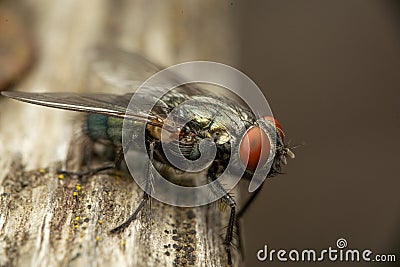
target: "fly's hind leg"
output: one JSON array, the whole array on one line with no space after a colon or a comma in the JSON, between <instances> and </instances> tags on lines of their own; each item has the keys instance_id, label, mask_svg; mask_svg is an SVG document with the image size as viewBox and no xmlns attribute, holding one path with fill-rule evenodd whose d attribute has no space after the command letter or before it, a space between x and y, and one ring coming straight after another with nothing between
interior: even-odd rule
<instances>
[{"instance_id":1,"label":"fly's hind leg","mask_svg":"<svg viewBox=\"0 0 400 267\"><path fill-rule=\"evenodd\" d=\"M61 174L67 175L86 176L91 176L105 170L115 169L115 163L111 162L107 162L109 163L106 163L102 166L92 169L87 170L87 171L78 172L70 171L60 170L56 173Z\"/></svg>"},{"instance_id":2,"label":"fly's hind leg","mask_svg":"<svg viewBox=\"0 0 400 267\"><path fill-rule=\"evenodd\" d=\"M82 165L85 160L88 167L86 171L73 171L59 170L57 174L71 175L75 175L80 177L85 176L91 176L98 173L102 171L119 168L121 164L124 155L123 152L124 150L122 146L115 146L116 154L115 158L113 162L109 161L106 162L100 166L95 168L90 168L91 161L93 152L93 142L88 136L84 135L77 140L82 144L73 144L76 142L71 142L70 147L67 158L67 169L70 169L68 162L76 158L77 158L75 165ZM130 146L131 142L127 142L129 143L125 146L126 150ZM77 151L76 146L80 146L78 152Z\"/></svg>"},{"instance_id":3,"label":"fly's hind leg","mask_svg":"<svg viewBox=\"0 0 400 267\"><path fill-rule=\"evenodd\" d=\"M120 225L112 229L112 230L109 232L113 234L118 233L122 231L128 227L137 217L137 216L144 206L149 199L149 195L145 192L143 192L143 195L141 200L138 206L132 215L124 222Z\"/></svg>"}]
</instances>

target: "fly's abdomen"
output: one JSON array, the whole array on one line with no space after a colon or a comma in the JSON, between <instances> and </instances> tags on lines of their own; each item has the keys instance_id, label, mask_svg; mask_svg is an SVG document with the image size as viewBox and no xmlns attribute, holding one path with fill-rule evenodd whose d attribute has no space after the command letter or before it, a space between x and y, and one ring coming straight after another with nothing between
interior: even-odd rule
<instances>
[{"instance_id":1,"label":"fly's abdomen","mask_svg":"<svg viewBox=\"0 0 400 267\"><path fill-rule=\"evenodd\" d=\"M87 122L86 127L87 133L91 139L95 141L100 140L108 140L116 144L121 144L123 119L118 118L114 117L96 114L89 114L87 117Z\"/></svg>"}]
</instances>

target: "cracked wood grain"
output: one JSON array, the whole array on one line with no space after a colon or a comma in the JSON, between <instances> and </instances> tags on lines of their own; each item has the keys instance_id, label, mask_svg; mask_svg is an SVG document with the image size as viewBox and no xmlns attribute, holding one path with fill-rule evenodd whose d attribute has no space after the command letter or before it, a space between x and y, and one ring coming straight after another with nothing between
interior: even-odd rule
<instances>
[{"instance_id":1,"label":"cracked wood grain","mask_svg":"<svg viewBox=\"0 0 400 267\"><path fill-rule=\"evenodd\" d=\"M226 223L218 208L211 206L196 208L177 208L152 200L151 205L146 205L139 217L128 229L118 235L110 235L109 231L129 216L134 210L141 197L141 192L128 175L101 174L91 177L85 182L69 177L61 178L54 174L56 166L46 169L24 171L18 162L13 162L2 184L4 191L1 195L1 214L0 229L3 246L0 264L4 266L111 266L115 264L119 266L224 266L225 256L221 236Z\"/></svg>"}]
</instances>

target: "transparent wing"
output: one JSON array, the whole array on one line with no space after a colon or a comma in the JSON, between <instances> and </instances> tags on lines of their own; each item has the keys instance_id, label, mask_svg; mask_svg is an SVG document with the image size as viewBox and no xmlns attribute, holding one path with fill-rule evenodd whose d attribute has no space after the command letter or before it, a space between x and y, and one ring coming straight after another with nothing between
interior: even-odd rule
<instances>
[{"instance_id":1,"label":"transparent wing","mask_svg":"<svg viewBox=\"0 0 400 267\"><path fill-rule=\"evenodd\" d=\"M158 98L159 92L168 87L172 82L181 80L179 76L172 72L167 72L167 79L164 79L165 84L152 83L149 87L142 91L138 96L143 98L145 103L156 103L153 108L151 114L146 114L137 107L133 107L133 110L127 108L133 93L136 89L140 85L154 74L161 70L162 68L143 57L135 53L124 51L114 47L99 46L91 50L89 59L91 67L96 75L97 75L106 83L115 88L122 93L129 92L129 93L121 95L102 93L65 93L67 92L47 93L9 92L2 92L3 95L24 102L56 108L75 111L99 114L133 120L142 122L146 122L152 125L162 127L171 125L163 125L163 120L166 116L166 113L181 102L195 96L210 95L210 90L206 91L202 88L197 87L192 84L187 84L180 86L173 91L180 94L171 93L165 97ZM228 98L224 97L228 102L232 102L232 97ZM214 88L213 93L217 93Z\"/></svg>"},{"instance_id":2,"label":"transparent wing","mask_svg":"<svg viewBox=\"0 0 400 267\"><path fill-rule=\"evenodd\" d=\"M104 46L99 46L92 49L89 54L90 66L93 72L105 82L118 89L122 89L126 92L131 92L153 75L163 69L163 68L151 62L139 54L122 50L114 47ZM180 79L172 73L170 73L170 80ZM163 86L163 84L154 84L158 86Z\"/></svg>"},{"instance_id":3,"label":"transparent wing","mask_svg":"<svg viewBox=\"0 0 400 267\"><path fill-rule=\"evenodd\" d=\"M81 112L99 114L133 120L141 122L146 122L155 126L163 127L162 120L159 116L148 114L142 114L137 111L126 110L132 95L132 94L119 95L111 94L79 93L35 93L12 91L4 91L2 95L21 101L34 104L55 108Z\"/></svg>"}]
</instances>

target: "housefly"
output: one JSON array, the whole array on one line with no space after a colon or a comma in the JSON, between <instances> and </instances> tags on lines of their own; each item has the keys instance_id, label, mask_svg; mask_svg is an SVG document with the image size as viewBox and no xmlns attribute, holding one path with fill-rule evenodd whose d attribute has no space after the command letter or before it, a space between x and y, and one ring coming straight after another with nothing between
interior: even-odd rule
<instances>
[{"instance_id":1,"label":"housefly","mask_svg":"<svg viewBox=\"0 0 400 267\"><path fill-rule=\"evenodd\" d=\"M114 162L79 174L84 175L94 174L100 171L117 167L123 159L122 129L124 120L130 120L133 132L138 126L145 127L146 138L145 142L151 162L159 172L164 173L167 179L181 185L192 186L197 183L189 175L170 164L163 150L163 142L169 142L161 139L160 129L165 129L177 137L179 150L187 160L196 160L199 156L199 144L203 139L210 138L216 145L216 151L215 159L203 172L209 181L215 181L224 170L229 162L231 153L229 144L233 138L218 120L214 120L213 116L203 110L197 111L195 106L191 112L198 114L181 128L166 124L166 119L173 109L185 101L206 95L211 96L226 104L228 108L224 116L230 116L229 112L240 118L246 129L241 138L239 149L240 158L248 159L237 164L245 164L245 172L243 178L250 179L259 162L265 160L269 152L261 150L262 145L268 138L258 124L256 116L239 97L189 84L185 84L169 91L160 98L154 99L155 105L148 113L137 110L129 110L128 106L133 94L132 92L119 95L107 93L39 93L17 92L2 92L3 95L24 102L50 107L81 112L85 113L85 121L83 127L83 133L95 143L108 143L116 151ZM159 71L159 67L139 55L112 48L101 47L94 50L92 54L92 67L97 75L108 85L119 90L126 90L134 88L151 75ZM286 157L294 158L294 153L284 144L284 132L279 122L274 118L267 116L263 118L276 134L276 148L272 164L267 177L271 177L281 172L281 166L286 164ZM259 186L240 211L236 212L236 204L232 196L225 192L221 200L229 206L231 211L224 243L228 259L228 264L232 264L230 248L233 235L233 229L237 219L241 217L260 190ZM111 231L113 233L121 231L134 221L140 211L150 197L148 193L144 192L140 203L135 211L128 220ZM148 88L140 97L144 99L152 99L157 95L163 84ZM180 79L172 74L170 79Z\"/></svg>"}]
</instances>

